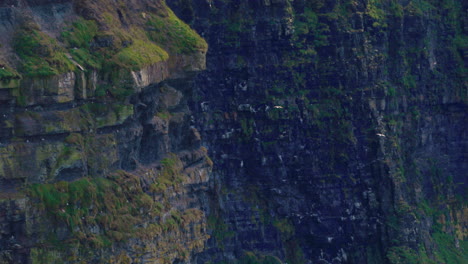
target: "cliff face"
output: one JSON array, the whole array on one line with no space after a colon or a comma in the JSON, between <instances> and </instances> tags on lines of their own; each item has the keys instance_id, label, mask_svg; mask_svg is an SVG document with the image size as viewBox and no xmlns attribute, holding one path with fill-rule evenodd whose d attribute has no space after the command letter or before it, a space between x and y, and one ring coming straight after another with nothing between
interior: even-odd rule
<instances>
[{"instance_id":1,"label":"cliff face","mask_svg":"<svg viewBox=\"0 0 468 264\"><path fill-rule=\"evenodd\" d=\"M467 82L466 77L466 4L457 0L359 1L338 0L167 0L112 1L108 0L8 0L0 3L0 257L0 263L422 263L462 263L467 258L466 145ZM198 32L208 44L188 24Z\"/></svg>"},{"instance_id":2,"label":"cliff face","mask_svg":"<svg viewBox=\"0 0 468 264\"><path fill-rule=\"evenodd\" d=\"M192 254L203 250L207 238L205 213L201 210L207 201L203 198L207 190L211 165L206 149L201 147L199 133L190 126L190 112L187 105L190 83L195 71L205 69L206 43L188 26L177 18L163 1L122 1L8 1L0 6L0 34L5 37L0 48L0 110L0 263L169 263L188 260Z\"/></svg>"},{"instance_id":3,"label":"cliff face","mask_svg":"<svg viewBox=\"0 0 468 264\"><path fill-rule=\"evenodd\" d=\"M466 5L459 1L173 1L167 1L181 18L192 24L211 46L207 56L207 70L199 75L194 85L193 107L197 126L215 164L213 175L216 188L209 214L221 220L210 222L213 229L208 250L197 257L199 261L262 261L262 255L274 255L289 263L462 263L466 256L466 109L467 98L466 73Z\"/></svg>"}]
</instances>

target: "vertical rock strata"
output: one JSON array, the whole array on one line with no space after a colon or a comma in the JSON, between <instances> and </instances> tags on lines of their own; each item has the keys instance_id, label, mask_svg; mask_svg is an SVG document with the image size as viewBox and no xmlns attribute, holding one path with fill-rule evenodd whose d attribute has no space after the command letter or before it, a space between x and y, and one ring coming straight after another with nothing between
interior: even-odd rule
<instances>
[{"instance_id":1,"label":"vertical rock strata","mask_svg":"<svg viewBox=\"0 0 468 264\"><path fill-rule=\"evenodd\" d=\"M166 0L83 0L9 0L0 2L0 232L0 263L394 263L465 263L467 258L466 125L467 102L466 55L467 4L454 0Z\"/></svg>"},{"instance_id":2,"label":"vertical rock strata","mask_svg":"<svg viewBox=\"0 0 468 264\"><path fill-rule=\"evenodd\" d=\"M201 147L199 132L190 126L191 113L186 102L191 95L190 84L195 72L205 69L206 43L187 25L176 17L163 1L104 1L9 1L0 3L0 32L3 39L0 48L0 246L0 263L170 263L189 260L194 253L201 252L207 239L207 220L204 210L212 165L205 148Z\"/></svg>"},{"instance_id":3,"label":"vertical rock strata","mask_svg":"<svg viewBox=\"0 0 468 264\"><path fill-rule=\"evenodd\" d=\"M207 57L207 70L200 74L194 84L193 107L198 128L214 162L215 201L210 208L209 223L212 229L208 249L197 257L199 263L229 261L252 263L266 261L263 256L275 256L288 263L465 263L467 258L466 147L467 98L466 73L466 4L462 1L327 1L279 0L201 1L169 0L169 4L181 18L194 26L210 45Z\"/></svg>"}]
</instances>

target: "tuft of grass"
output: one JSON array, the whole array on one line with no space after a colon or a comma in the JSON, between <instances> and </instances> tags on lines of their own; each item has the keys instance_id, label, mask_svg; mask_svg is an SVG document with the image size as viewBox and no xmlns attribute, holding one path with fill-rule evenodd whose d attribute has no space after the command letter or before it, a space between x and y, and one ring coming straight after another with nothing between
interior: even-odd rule
<instances>
[{"instance_id":1,"label":"tuft of grass","mask_svg":"<svg viewBox=\"0 0 468 264\"><path fill-rule=\"evenodd\" d=\"M40 204L50 218L57 223L65 223L72 231L79 227L84 230L83 225L98 225L105 231L102 237L90 237L91 234L82 237L83 242L87 242L99 247L111 244L105 240L116 241L121 241L126 239L136 231L136 225L142 221L142 212L151 213L157 209L152 199L144 193L137 177L131 174L121 171L119 171L111 175L109 179L103 178L84 178L71 182L62 181L54 184L34 184L29 187L29 195L33 198L39 200Z\"/></svg>"},{"instance_id":2,"label":"tuft of grass","mask_svg":"<svg viewBox=\"0 0 468 264\"><path fill-rule=\"evenodd\" d=\"M366 12L374 21L373 26L376 27L382 27L384 28L388 26L386 21L387 17L385 10L381 8L381 4L380 1L372 0L370 0L367 6L367 8Z\"/></svg>"},{"instance_id":3,"label":"tuft of grass","mask_svg":"<svg viewBox=\"0 0 468 264\"><path fill-rule=\"evenodd\" d=\"M114 61L121 66L135 70L141 69L142 67L153 64L158 62L168 60L169 56L167 52L155 44L151 42L137 39L128 47L124 48L117 53L114 57Z\"/></svg>"},{"instance_id":4,"label":"tuft of grass","mask_svg":"<svg viewBox=\"0 0 468 264\"><path fill-rule=\"evenodd\" d=\"M3 63L4 62L0 60L0 65L6 65L2 67L4 68L0 68L0 81L7 80L15 79L19 79L20 77L18 73L13 69Z\"/></svg>"},{"instance_id":5,"label":"tuft of grass","mask_svg":"<svg viewBox=\"0 0 468 264\"><path fill-rule=\"evenodd\" d=\"M75 61L86 68L89 67L95 69L102 69L105 61L105 57L107 57L107 54L103 54L97 53L92 51L91 46L92 41L99 33L97 22L93 20L86 20L80 17L77 21L73 22L71 26L65 29L61 34L61 39L68 48L70 53Z\"/></svg>"},{"instance_id":6,"label":"tuft of grass","mask_svg":"<svg viewBox=\"0 0 468 264\"><path fill-rule=\"evenodd\" d=\"M147 22L148 29L147 34L151 40L161 45L172 53L180 53L184 54L191 53L198 50L207 50L208 45L204 39L200 37L197 33L181 20L168 8L166 8L167 13L151 14Z\"/></svg>"},{"instance_id":7,"label":"tuft of grass","mask_svg":"<svg viewBox=\"0 0 468 264\"><path fill-rule=\"evenodd\" d=\"M13 45L15 51L21 59L21 65L19 69L25 76L32 77L41 77L61 74L69 71L73 71L75 68L74 64L68 59L63 48L60 47L55 40L44 33L35 29L27 28L22 28L15 33Z\"/></svg>"},{"instance_id":8,"label":"tuft of grass","mask_svg":"<svg viewBox=\"0 0 468 264\"><path fill-rule=\"evenodd\" d=\"M94 69L101 69L102 67L102 59L99 59L99 57L95 56L88 50L83 48L78 48L80 49L70 49L70 53L75 61L79 64L83 66L88 66Z\"/></svg>"},{"instance_id":9,"label":"tuft of grass","mask_svg":"<svg viewBox=\"0 0 468 264\"><path fill-rule=\"evenodd\" d=\"M91 42L98 32L98 27L96 22L92 20L86 20L81 18L72 23L72 27L68 30L61 32L61 36L66 44L70 47L75 48L89 48Z\"/></svg>"},{"instance_id":10,"label":"tuft of grass","mask_svg":"<svg viewBox=\"0 0 468 264\"><path fill-rule=\"evenodd\" d=\"M168 187L177 188L183 180L181 173L183 166L181 160L174 154L170 154L169 157L162 159L160 162L162 166L162 169L155 181L156 182L151 185L150 190L153 192L158 192L160 193L165 191Z\"/></svg>"},{"instance_id":11,"label":"tuft of grass","mask_svg":"<svg viewBox=\"0 0 468 264\"><path fill-rule=\"evenodd\" d=\"M437 231L431 235L437 245L437 250L435 251L435 255L438 262L451 264L460 263L464 263L468 259L468 255L467 251L468 247L468 243L465 241L459 241L460 245L458 249L455 245L456 244L454 236L441 231Z\"/></svg>"},{"instance_id":12,"label":"tuft of grass","mask_svg":"<svg viewBox=\"0 0 468 264\"><path fill-rule=\"evenodd\" d=\"M318 14L312 9L307 7L301 12L297 12L294 21L294 30L293 39L296 50L293 54L291 58L286 59L285 65L291 67L299 66L303 64L312 62L314 57L317 55L317 48L329 45L328 36L329 28L325 23L321 23Z\"/></svg>"}]
</instances>

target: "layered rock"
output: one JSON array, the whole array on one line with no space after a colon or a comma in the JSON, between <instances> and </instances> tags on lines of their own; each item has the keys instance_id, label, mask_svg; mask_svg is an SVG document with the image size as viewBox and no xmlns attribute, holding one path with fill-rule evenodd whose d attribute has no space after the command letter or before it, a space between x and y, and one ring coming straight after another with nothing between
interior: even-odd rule
<instances>
[{"instance_id":1,"label":"layered rock","mask_svg":"<svg viewBox=\"0 0 468 264\"><path fill-rule=\"evenodd\" d=\"M116 6L108 1L14 1L1 5L0 31L7 41L2 42L0 59L4 64L0 77L1 110L0 145L0 263L167 263L190 260L193 254L202 251L208 238L204 208L209 201L204 197L208 189L212 163L201 145L199 133L190 126L190 112L186 102L191 96L190 83L195 72L205 69L206 43L193 31L170 11L163 1L142 1L123 2ZM180 36L167 36L163 39L158 35L175 29ZM190 41L181 42L180 37L191 37Z\"/></svg>"},{"instance_id":2,"label":"layered rock","mask_svg":"<svg viewBox=\"0 0 468 264\"><path fill-rule=\"evenodd\" d=\"M466 5L460 1L405 1L171 0L167 3L210 43L206 70L192 81L193 71L204 69L207 44L160 1L53 0L49 1L7 1L0 4L0 32L4 40L0 50L0 263L167 263L171 262L296 263L462 263L466 256L466 75ZM205 145L214 161L214 173L210 175L211 163Z\"/></svg>"},{"instance_id":3,"label":"layered rock","mask_svg":"<svg viewBox=\"0 0 468 264\"><path fill-rule=\"evenodd\" d=\"M208 145L215 165L213 174L217 185L210 214L224 220L211 222L213 229L208 250L197 257L200 264L206 261L244 261L253 252L259 255L272 255L291 263L462 263L466 255L466 150L466 74L466 46L465 5L460 1L174 1L167 2L182 18L191 23L209 41L210 49L207 58L207 69L194 84L195 100L192 105L203 141Z\"/></svg>"}]
</instances>

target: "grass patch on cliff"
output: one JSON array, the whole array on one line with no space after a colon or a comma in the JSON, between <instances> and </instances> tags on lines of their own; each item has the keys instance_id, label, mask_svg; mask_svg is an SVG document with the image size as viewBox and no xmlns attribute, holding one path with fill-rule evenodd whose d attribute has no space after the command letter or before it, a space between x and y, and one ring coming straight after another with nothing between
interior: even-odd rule
<instances>
[{"instance_id":1,"label":"grass patch on cliff","mask_svg":"<svg viewBox=\"0 0 468 264\"><path fill-rule=\"evenodd\" d=\"M205 40L198 35L195 31L182 21L168 8L167 8L165 13L154 14L150 14L147 23L148 28L147 33L150 39L160 44L171 52L176 54L180 53L185 54L191 53L198 50L207 50L208 46Z\"/></svg>"},{"instance_id":2,"label":"grass patch on cliff","mask_svg":"<svg viewBox=\"0 0 468 264\"><path fill-rule=\"evenodd\" d=\"M317 53L315 49L316 47L320 47L328 45L328 38L326 34L329 30L328 26L325 24L320 22L317 14L310 8L306 8L303 13L297 14L297 15L294 21L294 25L295 29L293 37L294 41L294 45L299 49L300 56L307 56L316 55Z\"/></svg>"},{"instance_id":3,"label":"grass patch on cliff","mask_svg":"<svg viewBox=\"0 0 468 264\"><path fill-rule=\"evenodd\" d=\"M78 48L80 49L70 49L70 53L75 61L79 64L83 66L88 66L94 69L101 69L102 67L102 61L99 57L95 56L88 50L83 48Z\"/></svg>"},{"instance_id":4,"label":"grass patch on cliff","mask_svg":"<svg viewBox=\"0 0 468 264\"><path fill-rule=\"evenodd\" d=\"M97 35L100 34L98 26L96 21L92 20L87 20L80 18L74 22L61 33L61 41L69 48L69 52L77 63L85 67L89 67L95 69L102 69L103 65L106 61L105 57L107 57L106 52L102 53L102 52L106 50L101 50L101 53L98 53L92 51L91 45Z\"/></svg>"},{"instance_id":5,"label":"grass patch on cliff","mask_svg":"<svg viewBox=\"0 0 468 264\"><path fill-rule=\"evenodd\" d=\"M83 242L104 246L110 243L100 243L90 234L83 233L84 227L97 225L104 231L103 234L109 241L120 241L126 239L135 232L137 224L141 222L143 214L159 213L152 210L157 207L153 205L154 201L146 194L142 190L138 177L122 171L118 171L107 178L83 178L79 180L71 182L62 181L54 184L33 184L29 189L29 195L34 199L39 201L39 207L46 211L48 216L56 223L63 223L67 225L74 236Z\"/></svg>"},{"instance_id":6,"label":"grass patch on cliff","mask_svg":"<svg viewBox=\"0 0 468 264\"><path fill-rule=\"evenodd\" d=\"M1 60L0 61L0 81L3 81L13 79L19 79L20 77L18 73L13 69L7 65Z\"/></svg>"},{"instance_id":7,"label":"grass patch on cliff","mask_svg":"<svg viewBox=\"0 0 468 264\"><path fill-rule=\"evenodd\" d=\"M402 263L409 264L415 264L420 263L419 261L419 257L416 251L406 246L400 246L398 247L394 247L390 248L387 254L387 257L392 264L404 264Z\"/></svg>"},{"instance_id":8,"label":"grass patch on cliff","mask_svg":"<svg viewBox=\"0 0 468 264\"><path fill-rule=\"evenodd\" d=\"M138 70L145 66L157 63L158 62L168 60L169 56L167 52L155 44L149 41L139 40L135 40L129 47L124 48L117 53L114 57L116 63L124 67L129 68L133 70Z\"/></svg>"},{"instance_id":9,"label":"grass patch on cliff","mask_svg":"<svg viewBox=\"0 0 468 264\"><path fill-rule=\"evenodd\" d=\"M195 247L202 247L202 242L198 240L180 242L180 234L191 233L203 235L205 229L204 214L200 209L190 208L184 210L173 208L167 198L160 192L147 194L140 182L142 177L123 171L116 171L105 178L101 177L93 178L87 177L71 182L62 181L51 184L34 184L29 186L28 194L38 211L42 211L46 219L41 219L39 228L54 226L45 232L45 238L37 242L45 249L38 257L47 257L48 252L55 252L64 256L69 256L76 253L75 249L79 250L79 254L83 260L82 250L107 248L120 242L124 242L130 239L140 239L145 243L152 243L157 240L158 248L154 249L158 252L171 252L180 257L188 256L190 251ZM161 161L163 168L154 171L162 173L162 177L179 174L183 166L179 159L172 156ZM79 134L73 134L66 139L69 144L84 145L83 139ZM147 180L158 180L160 174L149 176L153 170L146 171ZM206 235L199 238L207 239Z\"/></svg>"},{"instance_id":10,"label":"grass patch on cliff","mask_svg":"<svg viewBox=\"0 0 468 264\"><path fill-rule=\"evenodd\" d=\"M460 249L455 247L453 237L442 232L435 232L432 236L437 245L436 249L433 253L436 260L430 259L424 246L420 245L417 250L411 248L407 246L396 246L389 249L386 256L391 264L421 264L419 263L429 264L444 263L451 264L464 263L468 256L466 255L467 246L465 241L461 241Z\"/></svg>"},{"instance_id":11,"label":"grass patch on cliff","mask_svg":"<svg viewBox=\"0 0 468 264\"><path fill-rule=\"evenodd\" d=\"M392 264L418 264L422 263L427 264L445 263L450 264L464 263L468 256L468 242L461 237L457 237L456 231L451 231L451 225L457 225L457 219L452 218L450 222L446 220L446 216L450 214L448 208L444 208L447 203L444 200L442 203L432 204L426 200L423 200L419 203L418 208L408 208L399 214L405 215L411 212L416 211L415 219L433 218L432 230L430 230L430 237L426 238L424 243L420 242L417 248L406 245L399 239L393 241L393 246L388 248L386 255L387 260ZM392 220L393 224L387 223L393 232L400 232L403 226L397 216L392 216ZM429 250L431 254L428 254Z\"/></svg>"},{"instance_id":12,"label":"grass patch on cliff","mask_svg":"<svg viewBox=\"0 0 468 264\"><path fill-rule=\"evenodd\" d=\"M435 253L436 258L439 262L451 264L460 263L464 263L468 258L468 241L459 241L459 247L454 246L456 245L455 237L442 231L438 231L434 233L433 232L432 237L437 245L437 249Z\"/></svg>"},{"instance_id":13,"label":"grass patch on cliff","mask_svg":"<svg viewBox=\"0 0 468 264\"><path fill-rule=\"evenodd\" d=\"M100 21L105 24L108 29L105 31L100 31L96 21L90 20L86 20L81 18L74 22L71 26L61 33L61 37L64 42L70 49L70 53L79 64L96 69L101 69L105 68L111 71L116 71L112 65L117 65L121 67L133 70L138 70L146 66L169 59L167 52L154 43L150 41L143 31L133 27L129 30L123 29L117 19L111 14L106 12L102 15L104 20Z\"/></svg>"},{"instance_id":14,"label":"grass patch on cliff","mask_svg":"<svg viewBox=\"0 0 468 264\"><path fill-rule=\"evenodd\" d=\"M180 159L175 154L171 154L165 158L160 161L162 168L155 181L150 187L150 191L156 193L163 193L166 189L171 188L176 188L182 183L183 179L181 173L182 168L183 170L183 165Z\"/></svg>"},{"instance_id":15,"label":"grass patch on cliff","mask_svg":"<svg viewBox=\"0 0 468 264\"><path fill-rule=\"evenodd\" d=\"M61 37L63 38L65 43L70 47L75 48L89 48L91 42L98 32L98 27L96 22L92 20L87 20L80 18L72 24L70 29L61 33Z\"/></svg>"},{"instance_id":16,"label":"grass patch on cliff","mask_svg":"<svg viewBox=\"0 0 468 264\"><path fill-rule=\"evenodd\" d=\"M74 71L75 67L71 61L67 57L63 48L59 46L56 40L41 32L36 27L23 27L15 33L13 44L13 48L21 60L20 69L19 67L20 72L29 77L42 77L56 75L70 71Z\"/></svg>"}]
</instances>

